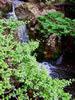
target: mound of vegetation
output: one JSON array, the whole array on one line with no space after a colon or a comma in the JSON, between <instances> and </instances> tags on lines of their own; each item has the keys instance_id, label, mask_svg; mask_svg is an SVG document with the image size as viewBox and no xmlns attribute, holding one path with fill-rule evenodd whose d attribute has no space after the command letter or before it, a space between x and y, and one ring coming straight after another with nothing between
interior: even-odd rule
<instances>
[{"instance_id":1,"label":"mound of vegetation","mask_svg":"<svg viewBox=\"0 0 75 100\"><path fill-rule=\"evenodd\" d=\"M71 18L64 17L64 15L62 13L58 12L49 12L49 13L43 16L38 17L37 22L38 20L39 26L38 25L37 29L41 34L48 36L46 35L50 35L54 33L59 37L63 36L62 35L66 36L69 35L73 37L75 37L75 19L73 20L69 19Z\"/></svg>"},{"instance_id":2,"label":"mound of vegetation","mask_svg":"<svg viewBox=\"0 0 75 100\"><path fill-rule=\"evenodd\" d=\"M48 76L46 71L45 70L36 60L35 56L31 56L31 52L32 52L37 48L39 43L38 42L34 42L24 43L21 44L15 41L14 40L14 35L13 37L14 30L16 30L20 25L24 24L24 23L20 21L16 21L11 19L7 20L3 19L4 20L0 20L0 100L9 100L13 99L20 100L35 100L37 99L42 100L40 99L49 100L60 100L58 99L65 100L70 100L71 97L72 96L67 93L64 93L63 89L64 87L65 86L70 84L72 82L62 79L64 80L54 79L54 80L50 77ZM8 29L9 29L9 31L5 31Z\"/></svg>"}]
</instances>

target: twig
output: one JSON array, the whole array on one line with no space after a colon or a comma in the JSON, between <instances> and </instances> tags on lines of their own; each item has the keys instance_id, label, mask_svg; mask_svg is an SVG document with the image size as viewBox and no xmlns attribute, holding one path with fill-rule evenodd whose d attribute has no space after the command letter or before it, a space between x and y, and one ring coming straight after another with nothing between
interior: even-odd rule
<instances>
[{"instance_id":1,"label":"twig","mask_svg":"<svg viewBox=\"0 0 75 100\"><path fill-rule=\"evenodd\" d=\"M16 98L15 96L16 100L18 100L17 96Z\"/></svg>"},{"instance_id":2,"label":"twig","mask_svg":"<svg viewBox=\"0 0 75 100\"><path fill-rule=\"evenodd\" d=\"M3 93L6 94L10 93L13 89L10 90L6 92Z\"/></svg>"}]
</instances>

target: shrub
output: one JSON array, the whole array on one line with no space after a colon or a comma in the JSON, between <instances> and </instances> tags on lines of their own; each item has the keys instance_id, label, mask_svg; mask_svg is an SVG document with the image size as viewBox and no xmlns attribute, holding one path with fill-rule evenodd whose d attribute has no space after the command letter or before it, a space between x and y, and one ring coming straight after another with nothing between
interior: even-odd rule
<instances>
[{"instance_id":1,"label":"shrub","mask_svg":"<svg viewBox=\"0 0 75 100\"><path fill-rule=\"evenodd\" d=\"M62 13L58 12L49 12L49 13L43 16L39 16L37 20L39 24L39 26L37 28L38 31L42 34L47 36L54 33L59 37L61 37L63 34L64 36L71 35L73 38L75 35L75 19L73 20L69 19L71 18L64 17L64 15Z\"/></svg>"},{"instance_id":2,"label":"shrub","mask_svg":"<svg viewBox=\"0 0 75 100\"><path fill-rule=\"evenodd\" d=\"M70 84L72 82L62 79L64 80L55 79L53 80L52 78L48 76L46 71L45 70L36 60L35 56L31 56L31 52L35 50L38 46L38 42L34 42L24 43L21 44L14 41L13 33L15 29L21 25L23 23L18 21L12 20L8 19L10 20L0 20L0 54L0 99L5 100L17 99L20 100L29 100L34 98L35 100L38 99L43 98L45 100L57 100L61 98L61 100L70 100L71 97L72 96L67 93L64 93L63 89L64 87L65 86ZM10 30L10 34L3 34L4 30L6 29L9 28ZM16 25L16 28L15 27Z\"/></svg>"}]
</instances>

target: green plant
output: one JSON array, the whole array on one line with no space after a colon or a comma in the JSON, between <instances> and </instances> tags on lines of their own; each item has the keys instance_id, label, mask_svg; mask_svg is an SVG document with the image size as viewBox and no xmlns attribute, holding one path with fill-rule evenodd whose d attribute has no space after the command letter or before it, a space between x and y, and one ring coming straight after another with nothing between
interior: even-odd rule
<instances>
[{"instance_id":1,"label":"green plant","mask_svg":"<svg viewBox=\"0 0 75 100\"><path fill-rule=\"evenodd\" d=\"M75 1L73 0L65 0L65 2L70 3L75 3Z\"/></svg>"},{"instance_id":2,"label":"green plant","mask_svg":"<svg viewBox=\"0 0 75 100\"><path fill-rule=\"evenodd\" d=\"M41 7L43 7L45 4L42 2L40 2Z\"/></svg>"},{"instance_id":3,"label":"green plant","mask_svg":"<svg viewBox=\"0 0 75 100\"><path fill-rule=\"evenodd\" d=\"M40 0L40 4L42 7L46 5L51 6L49 7L53 7L52 1L53 2L56 0L45 0L45 2L42 2L42 0Z\"/></svg>"},{"instance_id":4,"label":"green plant","mask_svg":"<svg viewBox=\"0 0 75 100\"><path fill-rule=\"evenodd\" d=\"M57 99L66 100L70 100L71 96L63 91L64 86L68 85L72 82L71 81L65 80L53 79L47 75L47 73L41 64L39 64L36 60L35 56L31 56L31 53L37 48L39 44L38 42L34 42L32 41L28 43L23 43L21 44L14 41L14 35L13 37L14 30L17 30L17 26L18 27L23 24L24 24L23 22L10 19L9 20L3 19L5 20L0 20L0 54L0 99L5 100L17 99L20 100L29 100L34 98L35 100L38 99L43 98L45 100L59 100ZM8 28L10 29L10 33L8 34L4 34L5 29L9 29Z\"/></svg>"},{"instance_id":5,"label":"green plant","mask_svg":"<svg viewBox=\"0 0 75 100\"><path fill-rule=\"evenodd\" d=\"M59 2L65 2L67 0L56 0Z\"/></svg>"},{"instance_id":6,"label":"green plant","mask_svg":"<svg viewBox=\"0 0 75 100\"><path fill-rule=\"evenodd\" d=\"M73 0L58 0L56 1L62 2L73 3L75 3L75 1Z\"/></svg>"},{"instance_id":7,"label":"green plant","mask_svg":"<svg viewBox=\"0 0 75 100\"><path fill-rule=\"evenodd\" d=\"M75 35L75 20L71 20L70 18L64 17L64 15L62 13L58 12L49 12L49 13L43 16L39 16L37 20L39 24L39 26L37 28L38 31L44 35L48 36L49 35L54 33L59 37L61 37L63 34L64 36L71 35L73 38Z\"/></svg>"}]
</instances>

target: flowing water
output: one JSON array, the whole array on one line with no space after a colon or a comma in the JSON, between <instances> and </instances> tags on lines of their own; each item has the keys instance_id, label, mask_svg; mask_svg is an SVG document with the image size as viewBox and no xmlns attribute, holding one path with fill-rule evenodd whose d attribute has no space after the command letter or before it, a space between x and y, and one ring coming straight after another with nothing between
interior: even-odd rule
<instances>
[{"instance_id":1,"label":"flowing water","mask_svg":"<svg viewBox=\"0 0 75 100\"><path fill-rule=\"evenodd\" d=\"M57 59L56 64L57 65L61 64L63 59L64 54L63 54Z\"/></svg>"},{"instance_id":2,"label":"flowing water","mask_svg":"<svg viewBox=\"0 0 75 100\"><path fill-rule=\"evenodd\" d=\"M23 26L21 26L18 30L18 34L20 43L25 42L27 42L28 44L29 38L26 25Z\"/></svg>"},{"instance_id":3,"label":"flowing water","mask_svg":"<svg viewBox=\"0 0 75 100\"><path fill-rule=\"evenodd\" d=\"M28 42L29 40L29 38L26 25L22 25L24 26L20 26L18 30L18 34L20 43L24 42ZM7 14L7 18L13 17L16 21L17 19L17 18L15 14L15 7L19 5L25 3L22 1L17 0L13 0L11 1L12 5L12 11Z\"/></svg>"},{"instance_id":4,"label":"flowing water","mask_svg":"<svg viewBox=\"0 0 75 100\"><path fill-rule=\"evenodd\" d=\"M52 77L54 79L55 78L64 79L68 79L75 78L75 72L74 67L68 68L71 66L67 65L63 66L62 64L58 65L51 64L50 62L43 62L41 63L47 71L48 75ZM55 62L54 61L54 63L55 63Z\"/></svg>"},{"instance_id":5,"label":"flowing water","mask_svg":"<svg viewBox=\"0 0 75 100\"><path fill-rule=\"evenodd\" d=\"M24 1L22 0L11 0L11 2L15 4L17 6L24 3Z\"/></svg>"},{"instance_id":6,"label":"flowing water","mask_svg":"<svg viewBox=\"0 0 75 100\"><path fill-rule=\"evenodd\" d=\"M12 11L7 14L7 18L13 17L13 18L17 20L17 18L15 14L15 6L16 6L14 2L12 2Z\"/></svg>"},{"instance_id":7,"label":"flowing water","mask_svg":"<svg viewBox=\"0 0 75 100\"><path fill-rule=\"evenodd\" d=\"M7 14L7 18L10 18L11 16L15 18L16 20L17 18L15 14L15 7L19 5L25 3L23 1L17 0L11 0L12 6L12 11Z\"/></svg>"}]
</instances>

